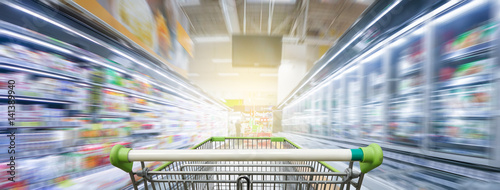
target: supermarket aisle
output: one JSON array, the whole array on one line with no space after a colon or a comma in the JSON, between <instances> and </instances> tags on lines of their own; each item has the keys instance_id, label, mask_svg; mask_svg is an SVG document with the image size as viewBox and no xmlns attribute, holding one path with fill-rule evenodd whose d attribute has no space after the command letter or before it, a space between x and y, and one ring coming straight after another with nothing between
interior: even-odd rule
<instances>
[{"instance_id":1,"label":"supermarket aisle","mask_svg":"<svg viewBox=\"0 0 500 190\"><path fill-rule=\"evenodd\" d=\"M363 184L363 189L376 189L427 190L469 189L493 190L498 189L499 181L485 181L466 177L425 167L421 167L408 163L403 162L385 157L382 165L366 174ZM303 148L315 149L330 148L358 148L357 146L342 144L336 142L314 137L292 133L278 133L273 136L282 136L287 138ZM349 163L342 163L326 162L330 165L340 170L347 167ZM384 149L384 154L389 154L391 153ZM359 168L359 165L355 165L355 167Z\"/></svg>"},{"instance_id":2,"label":"supermarket aisle","mask_svg":"<svg viewBox=\"0 0 500 190\"><path fill-rule=\"evenodd\" d=\"M129 175L110 164L109 154L113 145L121 145L135 149L175 149L188 148L210 136L226 136L226 130L228 108L220 102L206 95L202 90L162 64L143 55L138 54L139 50L126 47L97 31L75 18L82 15L67 16L75 11L49 9L47 2L33 1L0 1L0 108L3 112L0 123L0 147L4 147L0 153L0 189L118 189L131 183ZM148 163L149 167L158 166L160 162ZM179 53L179 58L189 55L185 54Z\"/></svg>"},{"instance_id":3,"label":"supermarket aisle","mask_svg":"<svg viewBox=\"0 0 500 190\"><path fill-rule=\"evenodd\" d=\"M273 36L276 50L272 64L253 60L248 64L239 63L231 53L234 33L227 19L242 14L224 12L228 10L246 10L246 0L236 0L234 8L222 1L131 0L127 1L99 0L77 1L27 0L23 1L0 1L0 110L4 112L0 119L0 136L0 140L0 178L0 189L118 189L131 183L128 174L110 165L111 146L120 145L137 150L150 149L186 149L212 136L266 136L274 130L305 148L355 148L375 142L386 150L384 164L368 174L363 184L365 189L495 189L500 183L500 114L499 94L500 90L500 29L500 1L491 0L450 1L442 0L385 0L373 1L297 0L277 5L276 17L288 17L278 24L269 13L267 29L260 28L261 42L270 42L268 36ZM333 21L304 14L285 12L280 10L306 10L306 3L312 3L311 9L330 7L322 12L335 13L338 8L348 8L350 15L324 16ZM345 168L348 163L330 163L337 168ZM145 165L153 169L162 162L150 162ZM247 44L241 43L242 54L249 52ZM312 28L331 22L327 29ZM305 15L302 25L299 18L291 18L295 15ZM202 33L218 26L214 33ZM281 84L289 85L289 91L283 90ZM270 2L270 14L274 8L274 0ZM132 169L139 170L140 164L136 162ZM219 18L219 25L208 22ZM209 91L194 84L205 84ZM188 13L194 18L200 22L191 22ZM255 21L255 14L248 14Z\"/></svg>"}]
</instances>

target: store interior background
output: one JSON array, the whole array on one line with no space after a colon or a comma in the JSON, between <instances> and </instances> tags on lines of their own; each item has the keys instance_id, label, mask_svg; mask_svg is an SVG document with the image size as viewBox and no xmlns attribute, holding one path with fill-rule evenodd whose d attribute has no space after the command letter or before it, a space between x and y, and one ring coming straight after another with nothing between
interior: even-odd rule
<instances>
[{"instance_id":1,"label":"store interior background","mask_svg":"<svg viewBox=\"0 0 500 190\"><path fill-rule=\"evenodd\" d=\"M450 95L450 99L460 99L459 93L478 92L477 102L462 103L470 109L494 113L499 106L494 94L498 93L498 46L500 33L497 29L500 16L496 11L500 5L496 0L455 1L381 0L164 0L139 1L145 3L164 3L168 13L165 17L170 37L168 55L160 54L157 47L150 50L124 32L110 26L109 20L103 19L89 9L95 1L112 7L113 0L66 1L50 0L0 1L0 76L2 111L8 112L8 80L15 80L16 104L16 183L9 182L9 154L0 148L0 189L131 189L129 175L109 164L109 152L112 145L120 144L136 149L187 149L212 136L283 136L305 148L357 148L372 142L381 143L384 150L384 164L367 175L362 189L497 189L500 178L500 154L495 146L499 144L498 116L475 116L462 122L452 121L447 122L420 117L418 121L399 121L425 108L413 105L439 105L439 100L422 98ZM255 66L251 67L234 66L231 35L283 35L281 62L278 67ZM370 52L371 56L363 54L418 20L416 13L429 14L447 4L458 4L453 9L464 10L447 17L451 22L431 17L402 35L412 40L395 40L385 46L392 51L405 49L407 61L400 57L381 58L388 50ZM495 60L489 64L482 62L474 66L434 67L444 52L438 49L453 41L460 46L475 48L485 44L489 46L476 51L462 62L451 59L442 61L462 64L477 57L481 60ZM460 76L487 74L492 77L467 86L465 91L437 91L434 86L460 77L449 73L461 70ZM338 70L351 58L360 58L359 62L368 65L358 76L370 82L355 81L343 95L337 95L350 81L341 84L340 79L359 71L360 66ZM426 65L407 73L409 78L400 77L394 69L401 59L410 65L424 57ZM421 87L429 83L428 90L407 99L410 104L400 104L392 98L401 91ZM381 109L389 110L392 101L403 115L397 119L386 117L387 125L381 124ZM0 128L2 137L9 134L9 115L3 115ZM478 37L463 42L469 31L482 31L486 39L479 43ZM0 138L0 147L9 147L9 138ZM433 47L412 42L422 37ZM368 101L370 96L385 97L384 101ZM345 163L331 163L335 168L346 168ZM467 133L459 127L466 124L472 129ZM161 162L150 162L147 167L156 168ZM450 125L448 129L432 126L444 123ZM351 98L366 102L353 105ZM419 125L428 125L428 135ZM404 81L404 87L398 86L397 80ZM332 97L347 97L342 102ZM347 73L336 77L336 71ZM463 24L452 26L458 19ZM386 81L388 74L396 77ZM236 128L239 123L241 127L239 135ZM464 138L466 142L452 142Z\"/></svg>"}]
</instances>

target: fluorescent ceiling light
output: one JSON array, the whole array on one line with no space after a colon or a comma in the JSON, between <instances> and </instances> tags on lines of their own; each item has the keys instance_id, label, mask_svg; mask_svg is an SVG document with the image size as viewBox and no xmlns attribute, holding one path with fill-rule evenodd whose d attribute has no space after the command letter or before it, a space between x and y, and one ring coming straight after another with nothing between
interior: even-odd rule
<instances>
[{"instance_id":1,"label":"fluorescent ceiling light","mask_svg":"<svg viewBox=\"0 0 500 190\"><path fill-rule=\"evenodd\" d=\"M362 60L363 63L369 62L375 59L375 58L379 58L379 56L383 55L381 54L385 52L385 49L382 49L370 55Z\"/></svg>"},{"instance_id":2,"label":"fluorescent ceiling light","mask_svg":"<svg viewBox=\"0 0 500 190\"><path fill-rule=\"evenodd\" d=\"M232 63L232 59L212 59L212 62L215 63Z\"/></svg>"},{"instance_id":3,"label":"fluorescent ceiling light","mask_svg":"<svg viewBox=\"0 0 500 190\"><path fill-rule=\"evenodd\" d=\"M188 76L192 77L196 77L201 76L197 73L188 73Z\"/></svg>"},{"instance_id":4,"label":"fluorescent ceiling light","mask_svg":"<svg viewBox=\"0 0 500 190\"><path fill-rule=\"evenodd\" d=\"M239 76L239 73L218 73L219 76Z\"/></svg>"},{"instance_id":5,"label":"fluorescent ceiling light","mask_svg":"<svg viewBox=\"0 0 500 190\"><path fill-rule=\"evenodd\" d=\"M43 99L45 98L36 99L36 97L32 98L17 97L15 98L19 100L32 101L38 101L50 103L59 103L68 104L71 102L65 101L61 101L51 100Z\"/></svg>"},{"instance_id":6,"label":"fluorescent ceiling light","mask_svg":"<svg viewBox=\"0 0 500 190\"><path fill-rule=\"evenodd\" d=\"M465 13L470 11L475 8L487 2L488 1L484 1L478 0L476 1L472 1L466 5L459 8L443 16L442 16L435 21L438 23L442 23L447 21L451 19L453 19L465 14Z\"/></svg>"},{"instance_id":7,"label":"fluorescent ceiling light","mask_svg":"<svg viewBox=\"0 0 500 190\"><path fill-rule=\"evenodd\" d=\"M3 29L0 33L1 33L27 41L53 49L64 53L72 55L73 54L72 52L68 50L57 46L37 39L22 35L8 31L4 30Z\"/></svg>"},{"instance_id":8,"label":"fluorescent ceiling light","mask_svg":"<svg viewBox=\"0 0 500 190\"><path fill-rule=\"evenodd\" d=\"M71 32L80 36L95 43L101 45L98 42L88 37L87 36L75 31L68 27L67 27L55 20L52 20L51 18L43 16L30 10L24 8L12 3L9 3L8 5L24 12L34 16L50 23Z\"/></svg>"},{"instance_id":9,"label":"fluorescent ceiling light","mask_svg":"<svg viewBox=\"0 0 500 190\"><path fill-rule=\"evenodd\" d=\"M193 41L196 43L201 43L218 42L228 42L230 41L230 37L228 36L217 36L213 37L193 37Z\"/></svg>"},{"instance_id":10,"label":"fluorescent ceiling light","mask_svg":"<svg viewBox=\"0 0 500 190\"><path fill-rule=\"evenodd\" d=\"M260 76L263 77L276 77L279 75L276 73L261 73Z\"/></svg>"},{"instance_id":11,"label":"fluorescent ceiling light","mask_svg":"<svg viewBox=\"0 0 500 190\"><path fill-rule=\"evenodd\" d=\"M402 45L408 41L406 37L405 37L403 38L402 38L396 41L391 44L394 48L395 47Z\"/></svg>"},{"instance_id":12,"label":"fluorescent ceiling light","mask_svg":"<svg viewBox=\"0 0 500 190\"><path fill-rule=\"evenodd\" d=\"M32 73L39 74L46 76L48 76L61 79L72 80L71 78L65 77L61 75L56 75L44 72L34 71L36 70L27 69L16 67L9 66L3 65L2 64L1 68L6 68L15 70L19 71L23 71Z\"/></svg>"}]
</instances>

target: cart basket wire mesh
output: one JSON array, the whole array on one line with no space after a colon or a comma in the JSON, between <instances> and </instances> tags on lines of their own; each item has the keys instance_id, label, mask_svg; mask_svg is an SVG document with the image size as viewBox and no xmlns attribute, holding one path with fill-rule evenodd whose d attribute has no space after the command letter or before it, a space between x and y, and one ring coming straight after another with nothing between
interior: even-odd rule
<instances>
[{"instance_id":1,"label":"cart basket wire mesh","mask_svg":"<svg viewBox=\"0 0 500 190\"><path fill-rule=\"evenodd\" d=\"M383 155L381 147L375 143L358 149L303 149L283 137L212 137L188 150L133 150L116 144L112 149L110 155L110 160L113 165L129 173L134 189L142 188L155 190L160 189L199 190L244 189L294 190L299 189L326 189L331 190L356 188L360 190L364 174L377 167L382 163ZM323 161L346 161L350 164L344 171L337 170ZM157 161L169 161L151 171L144 163ZM142 170L132 172L133 162L141 162ZM353 171L353 161L359 161L361 172Z\"/></svg>"}]
</instances>

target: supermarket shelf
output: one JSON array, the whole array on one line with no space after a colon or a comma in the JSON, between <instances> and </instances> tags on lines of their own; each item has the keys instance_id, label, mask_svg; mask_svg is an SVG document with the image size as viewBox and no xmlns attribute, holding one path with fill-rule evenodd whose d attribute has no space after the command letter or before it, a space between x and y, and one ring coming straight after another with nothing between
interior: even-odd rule
<instances>
[{"instance_id":1,"label":"supermarket shelf","mask_svg":"<svg viewBox=\"0 0 500 190\"><path fill-rule=\"evenodd\" d=\"M483 158L487 156L486 153L483 153L475 151L472 149L471 148L463 150L464 149L449 148L439 147L435 149L435 151L444 153L460 155L466 155L470 157L477 157L479 158L483 157ZM475 149L479 149L481 148L477 148Z\"/></svg>"},{"instance_id":2,"label":"supermarket shelf","mask_svg":"<svg viewBox=\"0 0 500 190\"><path fill-rule=\"evenodd\" d=\"M464 77L448 80L450 81L445 81L438 84L438 88L447 88L459 86L464 85L470 85L474 84L481 83L489 82L493 80L493 75L489 74L483 74L481 75L477 75Z\"/></svg>"},{"instance_id":3,"label":"supermarket shelf","mask_svg":"<svg viewBox=\"0 0 500 190\"><path fill-rule=\"evenodd\" d=\"M364 106L375 104L380 104L384 101L380 100L375 100L371 101L364 103Z\"/></svg>"},{"instance_id":4,"label":"supermarket shelf","mask_svg":"<svg viewBox=\"0 0 500 190\"><path fill-rule=\"evenodd\" d=\"M77 103L76 101L62 100L58 99L46 98L35 97L23 96L15 96L16 101L20 101L35 102L45 103L62 104L72 104ZM8 96L6 95L0 95L0 99L8 100Z\"/></svg>"},{"instance_id":5,"label":"supermarket shelf","mask_svg":"<svg viewBox=\"0 0 500 190\"><path fill-rule=\"evenodd\" d=\"M110 164L103 166L101 166L82 172L77 172L70 174L69 173L69 178L71 179L75 179L78 178L83 177L97 173L117 168ZM65 176L64 174L63 176Z\"/></svg>"},{"instance_id":6,"label":"supermarket shelf","mask_svg":"<svg viewBox=\"0 0 500 190\"><path fill-rule=\"evenodd\" d=\"M445 54L441 56L441 61L447 62L450 61L454 61L464 57L467 56L477 53L480 53L493 48L495 44L494 43L493 41L488 41L490 42L486 42L479 44L466 48L461 49L450 53Z\"/></svg>"},{"instance_id":7,"label":"supermarket shelf","mask_svg":"<svg viewBox=\"0 0 500 190\"><path fill-rule=\"evenodd\" d=\"M399 77L402 77L417 73L417 72L421 70L422 68L423 63L421 62L419 63L417 63L404 70L399 73Z\"/></svg>"},{"instance_id":8,"label":"supermarket shelf","mask_svg":"<svg viewBox=\"0 0 500 190\"><path fill-rule=\"evenodd\" d=\"M97 173L113 169L115 167L109 164L109 165L104 166L100 166L92 169L81 172L76 172L68 174L64 174L56 177L52 179L49 179L43 182L39 182L45 184L44 186L38 188L43 189L50 189L54 188L57 189L57 184L52 183L52 180L61 177L66 176L70 179L75 179L83 177Z\"/></svg>"},{"instance_id":9,"label":"supermarket shelf","mask_svg":"<svg viewBox=\"0 0 500 190\"><path fill-rule=\"evenodd\" d=\"M82 127L82 125L70 125L54 126L20 126L14 125L16 126L0 126L0 129L11 128L15 127L16 128L28 128L37 129L54 128L73 128Z\"/></svg>"},{"instance_id":10,"label":"supermarket shelf","mask_svg":"<svg viewBox=\"0 0 500 190\"><path fill-rule=\"evenodd\" d=\"M118 112L114 113L110 112L107 112L98 114L101 118L129 118L130 116L131 115L127 112Z\"/></svg>"},{"instance_id":11,"label":"supermarket shelf","mask_svg":"<svg viewBox=\"0 0 500 190\"><path fill-rule=\"evenodd\" d=\"M108 84L107 85L103 85L104 88L120 91L128 95L144 99L158 103L163 104L174 106L178 106L177 105L170 101L168 101L163 98L160 99L150 95L135 91L122 87L114 85Z\"/></svg>"},{"instance_id":12,"label":"supermarket shelf","mask_svg":"<svg viewBox=\"0 0 500 190\"><path fill-rule=\"evenodd\" d=\"M45 150L33 151L16 153L16 159L22 159L40 157L54 155L66 153L75 151L74 150L74 147L67 147L63 148L59 148L56 150ZM11 157L7 155L9 154L0 154L0 162L8 161L7 160Z\"/></svg>"},{"instance_id":13,"label":"supermarket shelf","mask_svg":"<svg viewBox=\"0 0 500 190\"><path fill-rule=\"evenodd\" d=\"M161 110L153 108L148 106L138 105L132 105L134 106L130 106L129 109L134 112L158 112Z\"/></svg>"},{"instance_id":14,"label":"supermarket shelf","mask_svg":"<svg viewBox=\"0 0 500 190\"><path fill-rule=\"evenodd\" d=\"M156 118L140 117L134 117L132 115L130 120L133 121L148 122L156 122L161 120L161 118Z\"/></svg>"},{"instance_id":15,"label":"supermarket shelf","mask_svg":"<svg viewBox=\"0 0 500 190\"><path fill-rule=\"evenodd\" d=\"M396 104L404 102L407 102L413 99L423 99L423 97L421 96L416 96L419 94L413 94L413 96L409 96L399 95L399 94L395 97L391 97L389 101L389 104Z\"/></svg>"},{"instance_id":16,"label":"supermarket shelf","mask_svg":"<svg viewBox=\"0 0 500 190\"><path fill-rule=\"evenodd\" d=\"M496 116L490 111L455 111L455 112L456 113L450 112L441 113L440 115L445 118L449 117L453 117L470 118L488 118Z\"/></svg>"},{"instance_id":17,"label":"supermarket shelf","mask_svg":"<svg viewBox=\"0 0 500 190\"><path fill-rule=\"evenodd\" d=\"M389 120L389 122L404 123L404 122L417 123L422 123L423 121L423 117L419 116L416 116L412 117L402 117L398 119Z\"/></svg>"},{"instance_id":18,"label":"supermarket shelf","mask_svg":"<svg viewBox=\"0 0 500 190\"><path fill-rule=\"evenodd\" d=\"M419 87L415 87L400 91L399 96L406 96L414 94L422 93L423 91L423 89L420 85Z\"/></svg>"},{"instance_id":19,"label":"supermarket shelf","mask_svg":"<svg viewBox=\"0 0 500 190\"><path fill-rule=\"evenodd\" d=\"M388 115L390 116L397 119L391 119L388 121L395 122L414 122L412 123L422 122L424 117L424 115L422 114L416 114L414 115Z\"/></svg>"},{"instance_id":20,"label":"supermarket shelf","mask_svg":"<svg viewBox=\"0 0 500 190\"><path fill-rule=\"evenodd\" d=\"M129 118L129 116L118 115L108 114L97 114L99 118ZM69 116L71 117L92 117L92 115L88 114L75 114L73 115Z\"/></svg>"},{"instance_id":21,"label":"supermarket shelf","mask_svg":"<svg viewBox=\"0 0 500 190\"><path fill-rule=\"evenodd\" d=\"M160 133L165 130L157 129L145 129L143 130L133 130L132 129L131 134L149 134Z\"/></svg>"},{"instance_id":22,"label":"supermarket shelf","mask_svg":"<svg viewBox=\"0 0 500 190\"><path fill-rule=\"evenodd\" d=\"M381 87L384 83L385 85L385 81L380 80L382 81L375 83L371 85L372 88Z\"/></svg>"},{"instance_id":23,"label":"supermarket shelf","mask_svg":"<svg viewBox=\"0 0 500 190\"><path fill-rule=\"evenodd\" d=\"M0 68L8 69L10 70L23 71L31 73L38 75L67 80L68 78L71 80L84 80L80 77L64 73L53 71L48 70L43 68L40 68L41 66L37 64L26 61L17 60L9 58L4 57L0 57Z\"/></svg>"},{"instance_id":24,"label":"supermarket shelf","mask_svg":"<svg viewBox=\"0 0 500 190\"><path fill-rule=\"evenodd\" d=\"M469 143L453 142L448 141L446 142L435 142L437 146L438 145L460 145L462 149L463 148L489 148L492 146L485 144L475 144Z\"/></svg>"}]
</instances>

